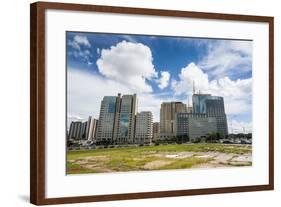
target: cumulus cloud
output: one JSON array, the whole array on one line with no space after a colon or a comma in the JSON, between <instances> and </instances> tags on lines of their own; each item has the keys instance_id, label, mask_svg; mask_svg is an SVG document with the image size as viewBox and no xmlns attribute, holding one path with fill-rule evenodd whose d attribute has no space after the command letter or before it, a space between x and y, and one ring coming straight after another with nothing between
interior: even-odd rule
<instances>
[{"instance_id":1,"label":"cumulus cloud","mask_svg":"<svg viewBox=\"0 0 281 207\"><path fill-rule=\"evenodd\" d=\"M67 79L67 102L68 126L72 120L87 120L88 116L92 115L96 118L99 118L99 113L101 101L104 96L115 96L119 93L124 94L131 94L135 93L135 91L116 81L105 78L95 74L75 69L68 69ZM137 93L138 103L138 111L152 111L154 121L159 121L160 115L160 106L162 101L172 101L170 98L157 95L150 93Z\"/></svg>"},{"instance_id":2,"label":"cumulus cloud","mask_svg":"<svg viewBox=\"0 0 281 207\"><path fill-rule=\"evenodd\" d=\"M87 37L86 36L76 35L75 35L73 39L75 43L80 44L78 45L83 45L89 48L91 47L91 45Z\"/></svg>"},{"instance_id":3,"label":"cumulus cloud","mask_svg":"<svg viewBox=\"0 0 281 207\"><path fill-rule=\"evenodd\" d=\"M75 69L68 69L67 93L68 119L68 128L71 121L86 121L89 115L91 115L98 119L101 101L104 96L115 96L119 93L126 94L133 94L135 91L114 80L110 80L95 74ZM235 114L241 114L241 112L251 110L251 106L245 98L247 96L251 80L239 80L237 82L225 79L225 80L218 81L219 83L210 82L213 84L208 91L214 95L220 95L225 96L225 102L226 110L228 115ZM179 98L173 97L168 95L147 93L137 93L138 103L138 111L152 111L153 115L153 121L159 121L160 115L160 107L162 102L177 101L186 101ZM239 133L244 131L251 132L251 123L228 119L229 132ZM239 88L231 93L230 85L232 85L232 89ZM225 92L219 87L224 87L228 88ZM234 93L239 94L235 99ZM215 84L216 88L213 88Z\"/></svg>"},{"instance_id":4,"label":"cumulus cloud","mask_svg":"<svg viewBox=\"0 0 281 207\"><path fill-rule=\"evenodd\" d=\"M96 62L99 72L106 77L117 82L124 84L128 87L136 92L152 92L152 88L147 82L147 80L150 80L158 76L152 63L153 59L151 51L149 47L140 43L134 43L125 41L121 41L116 46L112 46L108 49L102 49L100 58Z\"/></svg>"},{"instance_id":5,"label":"cumulus cloud","mask_svg":"<svg viewBox=\"0 0 281 207\"><path fill-rule=\"evenodd\" d=\"M90 115L92 115L98 119L100 107L100 103L103 97L103 96L110 95L108 96L115 95L121 91L124 93L129 93L129 91L122 85L110 80L92 74L88 72L82 72L81 70L73 69L68 69L67 80L67 94L68 120L68 124L71 120L70 117L79 117L85 119Z\"/></svg>"},{"instance_id":6,"label":"cumulus cloud","mask_svg":"<svg viewBox=\"0 0 281 207\"><path fill-rule=\"evenodd\" d=\"M247 72L251 71L252 67L252 41L239 41L221 40L219 41L215 41L212 43L208 44L208 50L207 55L203 57L201 61L198 63L199 67L206 71L212 76L216 78L222 78L220 77L235 75L237 72L237 68L239 68L240 73Z\"/></svg>"},{"instance_id":7,"label":"cumulus cloud","mask_svg":"<svg viewBox=\"0 0 281 207\"><path fill-rule=\"evenodd\" d=\"M209 84L208 75L203 72L197 65L192 62L185 67L181 69L181 71L179 75L179 81L173 80L172 82L172 86L174 90L176 95L186 94L188 95L192 94L193 85L193 81L194 82L197 89L202 90L207 90Z\"/></svg>"},{"instance_id":8,"label":"cumulus cloud","mask_svg":"<svg viewBox=\"0 0 281 207\"><path fill-rule=\"evenodd\" d=\"M182 69L179 75L179 81L173 80L172 87L176 95L180 95L185 94L190 96L193 92L192 88L194 80L196 92L207 93L218 96L224 96L226 112L228 115L246 113L250 113L251 109L251 100L252 82L252 78L244 79L232 80L228 77L221 78L216 80L209 81L208 74L204 73L196 64L190 63L189 65Z\"/></svg>"},{"instance_id":9,"label":"cumulus cloud","mask_svg":"<svg viewBox=\"0 0 281 207\"><path fill-rule=\"evenodd\" d=\"M92 63L90 60L92 56L92 55L89 49L91 48L91 45L87 37L86 36L76 35L73 38L68 40L67 45L71 47L73 49L67 53L69 54L67 55L73 56L77 59L81 59L82 61L87 63L89 65L93 64Z\"/></svg>"},{"instance_id":10,"label":"cumulus cloud","mask_svg":"<svg viewBox=\"0 0 281 207\"><path fill-rule=\"evenodd\" d=\"M155 81L158 83L158 86L161 90L162 89L166 88L169 84L170 78L170 73L167 71L162 71L160 72L161 78L160 76L159 80Z\"/></svg>"},{"instance_id":11,"label":"cumulus cloud","mask_svg":"<svg viewBox=\"0 0 281 207\"><path fill-rule=\"evenodd\" d=\"M68 45L72 47L72 48L77 50L81 50L81 46L86 46L84 47L90 48L91 46L91 45L87 37L86 36L76 35L72 38L74 39L69 39L68 41Z\"/></svg>"}]
</instances>

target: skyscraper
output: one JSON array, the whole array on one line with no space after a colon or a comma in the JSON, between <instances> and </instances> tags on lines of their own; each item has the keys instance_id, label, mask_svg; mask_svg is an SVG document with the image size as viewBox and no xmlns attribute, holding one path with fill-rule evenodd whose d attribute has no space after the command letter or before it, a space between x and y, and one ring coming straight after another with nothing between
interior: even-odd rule
<instances>
[{"instance_id":1,"label":"skyscraper","mask_svg":"<svg viewBox=\"0 0 281 207\"><path fill-rule=\"evenodd\" d=\"M82 122L80 121L75 121L71 122L69 131L69 135L68 138L71 139L78 140L82 138Z\"/></svg>"},{"instance_id":2,"label":"skyscraper","mask_svg":"<svg viewBox=\"0 0 281 207\"><path fill-rule=\"evenodd\" d=\"M137 113L136 118L135 138L135 143L140 144L150 144L152 141L153 131L152 127L153 129L153 119L152 112L148 111L144 111L144 112Z\"/></svg>"},{"instance_id":3,"label":"skyscraper","mask_svg":"<svg viewBox=\"0 0 281 207\"><path fill-rule=\"evenodd\" d=\"M193 94L192 99L193 109L193 113L206 113L207 109L206 108L206 100L207 100L212 96L209 94Z\"/></svg>"},{"instance_id":4,"label":"skyscraper","mask_svg":"<svg viewBox=\"0 0 281 207\"><path fill-rule=\"evenodd\" d=\"M193 113L205 113L209 117L215 117L217 121L217 132L223 137L225 137L228 133L227 125L227 121L225 112L224 101L223 97L216 96L212 96L209 94L193 94L192 98L193 102Z\"/></svg>"},{"instance_id":5,"label":"skyscraper","mask_svg":"<svg viewBox=\"0 0 281 207\"><path fill-rule=\"evenodd\" d=\"M137 108L137 101L136 94L132 95L123 95L122 98L120 93L118 96L105 96L101 103L100 115L98 123L97 132L97 142L103 143L122 144L129 144L134 142L135 128L135 119Z\"/></svg>"},{"instance_id":6,"label":"skyscraper","mask_svg":"<svg viewBox=\"0 0 281 207\"><path fill-rule=\"evenodd\" d=\"M153 125L153 140L157 140L159 138L160 130L160 123L158 122L154 122Z\"/></svg>"},{"instance_id":7,"label":"skyscraper","mask_svg":"<svg viewBox=\"0 0 281 207\"><path fill-rule=\"evenodd\" d=\"M216 122L216 118L214 117L209 117L205 115L207 117L197 116L191 116L189 119L189 139L191 140L202 137L202 136L206 136L209 134L216 133L217 131Z\"/></svg>"},{"instance_id":8,"label":"skyscraper","mask_svg":"<svg viewBox=\"0 0 281 207\"><path fill-rule=\"evenodd\" d=\"M217 121L217 132L223 137L225 137L228 133L227 120L225 112L224 101L223 97L213 96L210 97L210 98L206 100L206 113L208 117L215 117Z\"/></svg>"},{"instance_id":9,"label":"skyscraper","mask_svg":"<svg viewBox=\"0 0 281 207\"><path fill-rule=\"evenodd\" d=\"M88 140L91 141L95 141L96 139L96 132L98 120L91 116L89 116L87 124L86 135Z\"/></svg>"},{"instance_id":10,"label":"skyscraper","mask_svg":"<svg viewBox=\"0 0 281 207\"><path fill-rule=\"evenodd\" d=\"M184 104L181 102L164 102L161 104L160 115L160 138L169 138L175 135L175 114L178 113L182 112L186 112L187 108L186 109L186 104Z\"/></svg>"},{"instance_id":11,"label":"skyscraper","mask_svg":"<svg viewBox=\"0 0 281 207\"><path fill-rule=\"evenodd\" d=\"M134 143L135 129L135 121L137 109L137 103L136 94L132 95L123 95L120 102L120 107L117 107L117 113L119 117L120 118L116 119L117 123L117 140L116 138L117 143L122 144L127 144Z\"/></svg>"},{"instance_id":12,"label":"skyscraper","mask_svg":"<svg viewBox=\"0 0 281 207\"><path fill-rule=\"evenodd\" d=\"M68 136L68 139L80 140L84 140L87 139L87 122L75 121L76 122L71 122Z\"/></svg>"},{"instance_id":13,"label":"skyscraper","mask_svg":"<svg viewBox=\"0 0 281 207\"><path fill-rule=\"evenodd\" d=\"M182 113L176 113L176 119L175 117L176 123L176 135L179 136L188 136L189 134L189 118L194 115L196 114L192 113L187 113L189 112L185 113L186 112ZM207 115L202 114L198 114L198 116L201 115L205 117Z\"/></svg>"},{"instance_id":14,"label":"skyscraper","mask_svg":"<svg viewBox=\"0 0 281 207\"><path fill-rule=\"evenodd\" d=\"M115 96L105 96L102 101L101 104L99 119L97 127L97 142L100 143L112 143L113 139L115 118L116 112L116 107L117 97Z\"/></svg>"}]
</instances>

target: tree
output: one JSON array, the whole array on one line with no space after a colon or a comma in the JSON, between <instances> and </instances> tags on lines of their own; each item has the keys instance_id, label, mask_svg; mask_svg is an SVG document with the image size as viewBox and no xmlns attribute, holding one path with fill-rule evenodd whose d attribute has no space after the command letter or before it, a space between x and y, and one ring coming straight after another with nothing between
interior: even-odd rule
<instances>
[{"instance_id":1,"label":"tree","mask_svg":"<svg viewBox=\"0 0 281 207\"><path fill-rule=\"evenodd\" d=\"M209 133L206 137L206 142L211 142L211 143L218 139L218 137L220 137L219 133L211 132L213 133Z\"/></svg>"}]
</instances>

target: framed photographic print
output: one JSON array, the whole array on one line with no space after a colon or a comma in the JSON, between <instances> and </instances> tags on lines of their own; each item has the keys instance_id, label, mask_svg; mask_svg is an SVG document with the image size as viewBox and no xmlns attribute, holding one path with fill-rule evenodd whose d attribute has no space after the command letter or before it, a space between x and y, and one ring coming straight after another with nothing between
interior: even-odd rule
<instances>
[{"instance_id":1,"label":"framed photographic print","mask_svg":"<svg viewBox=\"0 0 281 207\"><path fill-rule=\"evenodd\" d=\"M179 11L60 3L39 2L31 4L30 62L31 66L31 97L30 115L31 119L30 188L31 202L38 205L163 197L268 190L274 189L273 99L273 17Z\"/></svg>"}]
</instances>

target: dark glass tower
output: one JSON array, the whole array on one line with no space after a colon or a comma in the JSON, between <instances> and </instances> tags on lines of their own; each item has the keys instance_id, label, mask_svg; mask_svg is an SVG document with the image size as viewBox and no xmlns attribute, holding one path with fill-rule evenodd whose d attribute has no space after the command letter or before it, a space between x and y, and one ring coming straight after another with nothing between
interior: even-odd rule
<instances>
[{"instance_id":1,"label":"dark glass tower","mask_svg":"<svg viewBox=\"0 0 281 207\"><path fill-rule=\"evenodd\" d=\"M213 96L212 96L206 100L206 113L208 117L216 117L217 121L217 130L219 134L223 137L225 137L228 133L227 120L225 112L224 101L223 97Z\"/></svg>"},{"instance_id":2,"label":"dark glass tower","mask_svg":"<svg viewBox=\"0 0 281 207\"><path fill-rule=\"evenodd\" d=\"M193 113L203 113L205 114L209 117L215 117L217 121L217 132L223 137L225 137L228 133L227 121L225 112L224 101L223 97L216 96L212 96L209 94L193 94L192 98L193 104Z\"/></svg>"}]
</instances>

